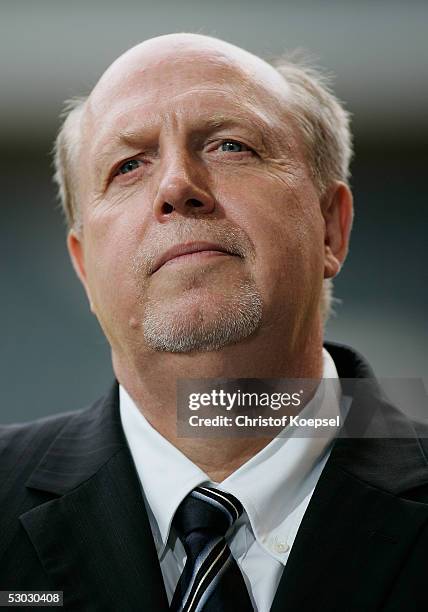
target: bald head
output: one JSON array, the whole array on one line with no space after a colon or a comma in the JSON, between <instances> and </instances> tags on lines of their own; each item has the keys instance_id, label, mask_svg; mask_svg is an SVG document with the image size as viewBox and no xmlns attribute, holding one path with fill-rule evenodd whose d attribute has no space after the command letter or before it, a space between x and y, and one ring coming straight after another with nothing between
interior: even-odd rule
<instances>
[{"instance_id":1,"label":"bald head","mask_svg":"<svg viewBox=\"0 0 428 612\"><path fill-rule=\"evenodd\" d=\"M242 79L252 84L269 89L277 96L285 96L288 88L284 79L275 68L260 58L241 48L219 39L203 35L187 33L165 35L146 40L128 50L110 65L97 83L90 95L89 99L95 103L101 103L113 93L124 86L130 87L146 73L162 71L162 79L169 78L173 83L177 77L177 67L190 63L200 65L200 78L204 77L207 65L216 66L225 71L223 79L226 83L228 71L234 70L241 75Z\"/></svg>"}]
</instances>

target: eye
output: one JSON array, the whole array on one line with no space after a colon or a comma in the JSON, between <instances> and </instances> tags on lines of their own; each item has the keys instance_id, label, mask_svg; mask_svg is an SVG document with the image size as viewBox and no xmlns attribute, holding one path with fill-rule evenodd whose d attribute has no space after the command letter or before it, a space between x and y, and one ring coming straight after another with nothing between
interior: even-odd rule
<instances>
[{"instance_id":1,"label":"eye","mask_svg":"<svg viewBox=\"0 0 428 612\"><path fill-rule=\"evenodd\" d=\"M227 152L238 152L247 151L250 149L241 143L236 141L224 141L221 145L221 150Z\"/></svg>"},{"instance_id":2,"label":"eye","mask_svg":"<svg viewBox=\"0 0 428 612\"><path fill-rule=\"evenodd\" d=\"M134 158L123 163L118 169L117 174L126 174L131 172L137 169L143 162Z\"/></svg>"}]
</instances>

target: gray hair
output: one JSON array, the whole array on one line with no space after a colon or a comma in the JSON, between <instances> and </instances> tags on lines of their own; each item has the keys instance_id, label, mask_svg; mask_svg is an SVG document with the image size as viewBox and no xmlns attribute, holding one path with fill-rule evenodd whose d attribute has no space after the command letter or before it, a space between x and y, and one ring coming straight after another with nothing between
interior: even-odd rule
<instances>
[{"instance_id":1,"label":"gray hair","mask_svg":"<svg viewBox=\"0 0 428 612\"><path fill-rule=\"evenodd\" d=\"M53 177L58 189L58 198L67 223L68 228L80 229L81 225L81 221L77 199L77 190L78 184L76 168L80 142L81 128L81 123L88 97L76 97L65 102L63 112L61 113L62 123L55 141L53 153L54 173Z\"/></svg>"},{"instance_id":2,"label":"gray hair","mask_svg":"<svg viewBox=\"0 0 428 612\"><path fill-rule=\"evenodd\" d=\"M271 64L284 78L291 90L292 94L290 104L287 111L293 118L301 134L309 167L320 197L334 180L338 180L348 183L350 176L350 163L353 151L352 146L352 137L350 129L350 116L330 89L331 77L320 69L310 65L308 60L299 50L289 54L272 60Z\"/></svg>"},{"instance_id":3,"label":"gray hair","mask_svg":"<svg viewBox=\"0 0 428 612\"><path fill-rule=\"evenodd\" d=\"M336 179L347 183L350 175L349 168L352 152L352 143L349 114L331 91L329 79L324 72L312 66L304 59L299 59L295 53L274 59L270 63L287 82L291 91L290 105L287 109L294 120L302 136L305 153L314 182L320 197ZM82 118L84 113L87 97L79 97L66 102L62 115L63 121L56 139L54 149L54 179L57 185L60 203L69 228L81 231L82 225L78 202L78 179L76 169L80 140ZM331 279L324 280L321 304L321 314L325 322L332 311L332 289L333 285Z\"/></svg>"}]
</instances>

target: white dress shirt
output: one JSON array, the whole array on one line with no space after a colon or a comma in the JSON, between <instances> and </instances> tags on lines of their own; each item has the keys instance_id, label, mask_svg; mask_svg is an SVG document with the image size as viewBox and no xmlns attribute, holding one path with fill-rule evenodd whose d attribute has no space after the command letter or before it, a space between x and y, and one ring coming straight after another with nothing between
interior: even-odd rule
<instances>
[{"instance_id":1,"label":"white dress shirt","mask_svg":"<svg viewBox=\"0 0 428 612\"><path fill-rule=\"evenodd\" d=\"M258 612L269 612L278 584L302 519L330 452L334 434L330 432L318 437L296 437L296 428L287 427L264 448L219 484L212 482L206 474L153 428L144 417L124 388L120 386L120 412L123 428L140 481L169 602L172 597L186 558L183 546L170 527L177 508L186 495L195 487L203 483L216 487L235 495L243 505L244 512L227 537L231 551L243 574L253 605ZM309 417L316 412L316 416L330 418L339 415L342 423L350 404L342 398L336 367L329 353L323 348L323 378L336 379L337 384L319 387L314 396L299 415Z\"/></svg>"}]
</instances>

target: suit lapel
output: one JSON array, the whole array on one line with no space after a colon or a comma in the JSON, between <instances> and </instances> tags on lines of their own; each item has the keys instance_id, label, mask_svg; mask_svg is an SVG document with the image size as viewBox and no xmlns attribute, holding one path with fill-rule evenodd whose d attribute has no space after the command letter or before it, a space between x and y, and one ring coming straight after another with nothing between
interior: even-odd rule
<instances>
[{"instance_id":1,"label":"suit lapel","mask_svg":"<svg viewBox=\"0 0 428 612\"><path fill-rule=\"evenodd\" d=\"M29 488L47 491L58 496L20 516L20 520L35 548L43 566L56 589L64 591L64 606L71 610L168 610L168 605L158 559L137 475L121 429L118 408L117 385L107 398L97 406L74 416L55 441L27 483Z\"/></svg>"}]
</instances>

